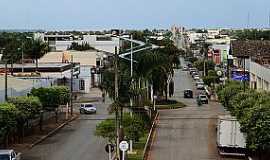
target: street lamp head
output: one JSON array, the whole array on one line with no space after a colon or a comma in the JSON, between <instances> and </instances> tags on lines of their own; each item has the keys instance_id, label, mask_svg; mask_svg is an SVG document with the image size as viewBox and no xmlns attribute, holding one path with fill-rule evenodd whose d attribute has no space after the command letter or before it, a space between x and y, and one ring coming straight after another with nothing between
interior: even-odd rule
<instances>
[{"instance_id":1,"label":"street lamp head","mask_svg":"<svg viewBox=\"0 0 270 160\"><path fill-rule=\"evenodd\" d=\"M155 94L154 97L155 101L157 98L157 96Z\"/></svg>"}]
</instances>

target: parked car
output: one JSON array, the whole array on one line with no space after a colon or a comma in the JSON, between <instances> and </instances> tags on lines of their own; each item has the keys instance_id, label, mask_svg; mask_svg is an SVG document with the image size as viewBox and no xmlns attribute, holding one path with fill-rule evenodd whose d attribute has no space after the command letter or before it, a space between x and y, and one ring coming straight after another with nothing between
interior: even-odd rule
<instances>
[{"instance_id":1,"label":"parked car","mask_svg":"<svg viewBox=\"0 0 270 160\"><path fill-rule=\"evenodd\" d=\"M193 72L197 72L197 69L195 68L189 68L189 69L191 76Z\"/></svg>"},{"instance_id":2,"label":"parked car","mask_svg":"<svg viewBox=\"0 0 270 160\"><path fill-rule=\"evenodd\" d=\"M200 79L199 75L194 75L193 78L195 80L199 80Z\"/></svg>"},{"instance_id":3,"label":"parked car","mask_svg":"<svg viewBox=\"0 0 270 160\"><path fill-rule=\"evenodd\" d=\"M97 110L95 105L91 103L82 103L80 107L80 112L81 114L85 114L90 113L88 114L95 113L96 113Z\"/></svg>"},{"instance_id":4,"label":"parked car","mask_svg":"<svg viewBox=\"0 0 270 160\"><path fill-rule=\"evenodd\" d=\"M21 159L20 155L22 154L18 153L17 153L13 150L0 150L0 160L20 160Z\"/></svg>"},{"instance_id":5,"label":"parked car","mask_svg":"<svg viewBox=\"0 0 270 160\"><path fill-rule=\"evenodd\" d=\"M193 91L191 89L188 89L184 90L184 98L193 98Z\"/></svg>"},{"instance_id":6,"label":"parked car","mask_svg":"<svg viewBox=\"0 0 270 160\"><path fill-rule=\"evenodd\" d=\"M205 87L203 83L199 82L196 86L197 90L205 90Z\"/></svg>"},{"instance_id":7,"label":"parked car","mask_svg":"<svg viewBox=\"0 0 270 160\"><path fill-rule=\"evenodd\" d=\"M204 82L200 79L198 80L197 80L195 85L197 86L200 85L204 85Z\"/></svg>"},{"instance_id":8,"label":"parked car","mask_svg":"<svg viewBox=\"0 0 270 160\"><path fill-rule=\"evenodd\" d=\"M197 101L199 101L203 104L208 104L208 97L204 94L199 94L197 98Z\"/></svg>"},{"instance_id":9,"label":"parked car","mask_svg":"<svg viewBox=\"0 0 270 160\"><path fill-rule=\"evenodd\" d=\"M188 67L185 66L181 69L184 71L188 71Z\"/></svg>"}]
</instances>

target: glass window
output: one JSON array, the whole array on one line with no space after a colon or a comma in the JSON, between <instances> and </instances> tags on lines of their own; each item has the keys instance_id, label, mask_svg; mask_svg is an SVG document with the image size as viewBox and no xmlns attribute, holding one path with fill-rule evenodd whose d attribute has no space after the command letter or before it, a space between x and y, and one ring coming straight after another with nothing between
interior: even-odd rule
<instances>
[{"instance_id":1,"label":"glass window","mask_svg":"<svg viewBox=\"0 0 270 160\"><path fill-rule=\"evenodd\" d=\"M85 81L84 80L80 80L79 82L79 86L80 90L85 90Z\"/></svg>"},{"instance_id":2,"label":"glass window","mask_svg":"<svg viewBox=\"0 0 270 160\"><path fill-rule=\"evenodd\" d=\"M85 105L86 109L88 107L93 107L93 105L91 104L87 104Z\"/></svg>"}]
</instances>

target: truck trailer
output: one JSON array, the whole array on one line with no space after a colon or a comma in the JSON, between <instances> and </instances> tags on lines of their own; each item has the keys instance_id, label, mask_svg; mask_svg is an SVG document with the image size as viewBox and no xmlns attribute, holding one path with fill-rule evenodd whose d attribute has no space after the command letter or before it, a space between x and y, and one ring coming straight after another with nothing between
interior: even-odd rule
<instances>
[{"instance_id":1,"label":"truck trailer","mask_svg":"<svg viewBox=\"0 0 270 160\"><path fill-rule=\"evenodd\" d=\"M217 145L219 154L223 156L238 156L242 157L246 156L246 140L245 136L240 130L240 125L236 118L231 116L232 115L225 115L223 116L219 116L218 118L217 131Z\"/></svg>"}]
</instances>

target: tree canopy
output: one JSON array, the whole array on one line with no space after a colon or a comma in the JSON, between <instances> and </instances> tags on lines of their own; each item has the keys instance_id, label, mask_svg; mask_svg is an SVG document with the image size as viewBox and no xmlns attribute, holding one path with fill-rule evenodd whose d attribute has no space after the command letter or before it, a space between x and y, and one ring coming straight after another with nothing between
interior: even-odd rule
<instances>
[{"instance_id":1,"label":"tree canopy","mask_svg":"<svg viewBox=\"0 0 270 160\"><path fill-rule=\"evenodd\" d=\"M262 150L267 149L270 145L270 138L269 134L270 130L270 103L269 105L270 98L270 94L266 92L258 92L254 90L248 90L244 92L243 89L243 85L236 82L232 82L234 83L229 83L217 92L221 103L229 110L232 115L236 117L241 125L241 131L245 133L247 142L247 148L253 151Z\"/></svg>"},{"instance_id":2,"label":"tree canopy","mask_svg":"<svg viewBox=\"0 0 270 160\"><path fill-rule=\"evenodd\" d=\"M34 96L38 97L40 101L41 102L44 109L50 109L48 110L54 109L58 107L60 106L58 105L64 105L68 103L70 99L70 93L68 88L64 86L52 86L54 87L42 88L44 87L38 88L34 88L31 90L31 94Z\"/></svg>"}]
</instances>

